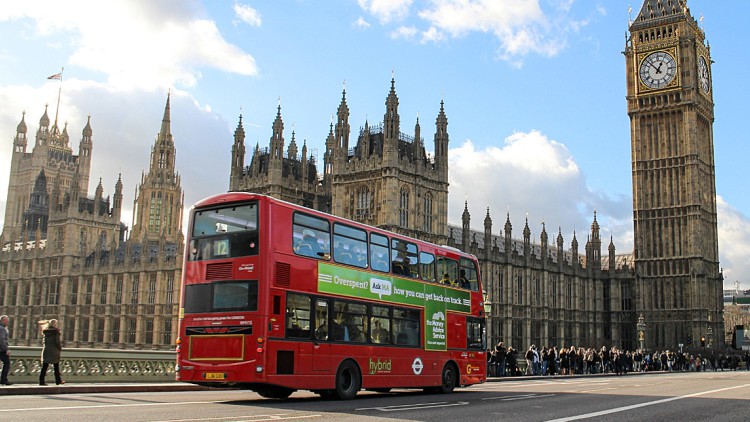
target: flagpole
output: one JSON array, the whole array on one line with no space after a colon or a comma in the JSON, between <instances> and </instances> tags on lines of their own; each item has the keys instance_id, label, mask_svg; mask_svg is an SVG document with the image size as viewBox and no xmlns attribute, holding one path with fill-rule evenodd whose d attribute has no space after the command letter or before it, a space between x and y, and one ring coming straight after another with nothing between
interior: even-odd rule
<instances>
[{"instance_id":1,"label":"flagpole","mask_svg":"<svg viewBox=\"0 0 750 422\"><path fill-rule=\"evenodd\" d=\"M64 67L61 68L60 77L60 86L59 86L57 102L55 117L54 126L55 130L59 131L59 129L57 125L58 121L59 106L60 102L61 92L61 88L62 84Z\"/></svg>"}]
</instances>

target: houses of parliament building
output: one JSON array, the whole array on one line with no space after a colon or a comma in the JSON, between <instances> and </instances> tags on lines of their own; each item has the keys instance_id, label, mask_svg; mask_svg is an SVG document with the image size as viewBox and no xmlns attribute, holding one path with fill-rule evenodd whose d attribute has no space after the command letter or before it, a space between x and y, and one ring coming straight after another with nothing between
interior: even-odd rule
<instances>
[{"instance_id":1,"label":"houses of parliament building","mask_svg":"<svg viewBox=\"0 0 750 422\"><path fill-rule=\"evenodd\" d=\"M382 123L364 122L357 132L351 129L345 89L325 142L322 171L304 141L300 149L294 132L285 136L281 105L277 109L268 146L246 146L242 115L234 133L228 190L261 193L424 240L459 248L478 257L487 298L488 343L501 341L518 349L536 345L638 348L640 340L637 325L642 315L646 325L643 345L649 350L695 345L704 336L717 347L724 343L722 276L719 268L713 142L713 100L710 52L701 29L683 0L645 0L636 19L631 22L624 50L632 151L634 251L618 255L611 239L604 245L595 212L581 255L576 233L567 243L559 229L548 233L544 223L534 239L527 220L514 232L509 213L501 217L502 225L494 224L489 207L483 218L483 230L472 230L467 202L459 227L447 222L449 134L445 103L437 103L431 154L427 149L418 117L411 132L402 132L395 81L391 80ZM112 200L103 197L101 184L92 199L86 196L92 144L90 124L84 128L78 156L72 155L65 128L61 133L44 114L40 121L33 152L27 153L26 126L23 118L16 133L0 262L0 308L15 317L13 328L16 343L36 344L36 319L60 315L68 328L65 340L79 346L168 349L175 335L183 238L179 228L183 205L167 100L162 126L152 150L151 163L138 188L131 233L120 221L122 185L119 180Z\"/></svg>"}]
</instances>

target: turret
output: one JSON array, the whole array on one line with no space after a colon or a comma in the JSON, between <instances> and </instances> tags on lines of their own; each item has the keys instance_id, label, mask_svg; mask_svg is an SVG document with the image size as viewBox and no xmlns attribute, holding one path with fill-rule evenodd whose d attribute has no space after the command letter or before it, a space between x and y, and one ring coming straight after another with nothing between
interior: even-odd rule
<instances>
[{"instance_id":1,"label":"turret","mask_svg":"<svg viewBox=\"0 0 750 422\"><path fill-rule=\"evenodd\" d=\"M468 201L465 201L465 208L462 214L462 246L464 251L469 251L470 237L470 214L468 210Z\"/></svg>"},{"instance_id":2,"label":"turret","mask_svg":"<svg viewBox=\"0 0 750 422\"><path fill-rule=\"evenodd\" d=\"M542 222L542 230L540 235L541 257L543 261L547 259L548 253L548 235L546 231L546 227L544 222Z\"/></svg>"},{"instance_id":3,"label":"turret","mask_svg":"<svg viewBox=\"0 0 750 422\"><path fill-rule=\"evenodd\" d=\"M385 103L386 107L386 112L384 116L384 132L383 161L389 165L394 165L398 157L398 147L400 128L400 118L398 114L398 106L399 102L395 90L395 79L392 78L390 91Z\"/></svg>"},{"instance_id":4,"label":"turret","mask_svg":"<svg viewBox=\"0 0 750 422\"><path fill-rule=\"evenodd\" d=\"M22 114L22 118L17 127L17 131L14 140L13 156L22 155L26 151L27 143L27 126L25 122L25 110Z\"/></svg>"},{"instance_id":5,"label":"turret","mask_svg":"<svg viewBox=\"0 0 750 422\"><path fill-rule=\"evenodd\" d=\"M558 235L556 240L557 248L557 256L558 264L561 266L564 260L564 242L563 237L561 233L561 227L558 227Z\"/></svg>"},{"instance_id":6,"label":"turret","mask_svg":"<svg viewBox=\"0 0 750 422\"><path fill-rule=\"evenodd\" d=\"M448 151L449 137L447 129L448 121L444 108L444 103L441 99L439 113L436 119L436 130L434 138L435 148L435 161L438 168L443 172L447 181L448 163Z\"/></svg>"},{"instance_id":7,"label":"turret","mask_svg":"<svg viewBox=\"0 0 750 422\"><path fill-rule=\"evenodd\" d=\"M611 235L610 241L609 248L608 246L609 258L609 270L611 274L615 274L614 273L616 269L616 256L615 251L616 253L615 247L612 236Z\"/></svg>"},{"instance_id":8,"label":"turret","mask_svg":"<svg viewBox=\"0 0 750 422\"><path fill-rule=\"evenodd\" d=\"M492 241L492 232L491 234L492 227L492 220L490 216L489 207L487 207L487 212L484 221L484 237L485 257L489 258L492 247L491 243Z\"/></svg>"},{"instance_id":9,"label":"turret","mask_svg":"<svg viewBox=\"0 0 750 422\"><path fill-rule=\"evenodd\" d=\"M595 269L601 269L601 248L600 227L597 221L596 215L596 211L594 211L594 218L591 227L591 256L592 262L587 265L591 265Z\"/></svg>"},{"instance_id":10,"label":"turret","mask_svg":"<svg viewBox=\"0 0 750 422\"><path fill-rule=\"evenodd\" d=\"M115 191L113 199L113 214L116 221L120 221L121 214L123 201L123 186L122 182L121 173L118 175L118 179L115 186Z\"/></svg>"},{"instance_id":11,"label":"turret","mask_svg":"<svg viewBox=\"0 0 750 422\"><path fill-rule=\"evenodd\" d=\"M509 211L506 215L506 221L504 225L504 243L505 253L510 254L512 251L512 225L509 216Z\"/></svg>"},{"instance_id":12,"label":"turret","mask_svg":"<svg viewBox=\"0 0 750 422\"><path fill-rule=\"evenodd\" d=\"M292 133L291 141L288 148L287 155L288 159L293 160L295 160L297 157L298 150L295 138L295 132L294 127Z\"/></svg>"},{"instance_id":13,"label":"turret","mask_svg":"<svg viewBox=\"0 0 750 422\"><path fill-rule=\"evenodd\" d=\"M281 115L280 109L281 109L280 103L277 108L277 114L273 124L273 133L270 142L270 160L272 163L276 160L280 166L283 155L284 142L283 133L284 126Z\"/></svg>"},{"instance_id":14,"label":"turret","mask_svg":"<svg viewBox=\"0 0 750 422\"><path fill-rule=\"evenodd\" d=\"M342 159L346 160L348 154L350 130L349 119L349 109L346 100L346 93L345 88L342 91L342 99L337 111L337 121L335 131L336 147L340 149Z\"/></svg>"},{"instance_id":15,"label":"turret","mask_svg":"<svg viewBox=\"0 0 750 422\"><path fill-rule=\"evenodd\" d=\"M530 256L530 251L531 243L530 245L531 232L528 223L528 216L527 216L525 221L525 225L523 231L523 239L524 257L528 259Z\"/></svg>"},{"instance_id":16,"label":"turret","mask_svg":"<svg viewBox=\"0 0 750 422\"><path fill-rule=\"evenodd\" d=\"M574 229L573 238L571 244L571 248L572 260L571 264L575 266L579 263L578 254L578 247L579 245L576 236L575 230Z\"/></svg>"},{"instance_id":17,"label":"turret","mask_svg":"<svg viewBox=\"0 0 750 422\"><path fill-rule=\"evenodd\" d=\"M234 142L232 148L232 160L230 172L230 190L238 190L241 177L242 179L244 165L245 153L245 147L244 143L245 137L245 132L242 123L242 114L240 114L238 124L234 134Z\"/></svg>"}]
</instances>

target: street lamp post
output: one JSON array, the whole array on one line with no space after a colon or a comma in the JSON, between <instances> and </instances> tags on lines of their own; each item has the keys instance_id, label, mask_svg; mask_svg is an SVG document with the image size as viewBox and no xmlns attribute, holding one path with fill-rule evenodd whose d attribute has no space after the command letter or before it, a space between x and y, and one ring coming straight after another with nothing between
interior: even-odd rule
<instances>
[{"instance_id":1,"label":"street lamp post","mask_svg":"<svg viewBox=\"0 0 750 422\"><path fill-rule=\"evenodd\" d=\"M639 342L641 351L643 351L644 347L645 335L646 324L645 323L644 316L641 314L639 317L637 325L637 329L639 337Z\"/></svg>"}]
</instances>

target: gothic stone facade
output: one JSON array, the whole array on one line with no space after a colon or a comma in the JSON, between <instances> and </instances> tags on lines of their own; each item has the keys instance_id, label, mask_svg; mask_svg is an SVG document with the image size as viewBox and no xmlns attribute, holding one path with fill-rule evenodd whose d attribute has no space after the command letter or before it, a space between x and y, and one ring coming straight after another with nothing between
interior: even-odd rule
<instances>
[{"instance_id":1,"label":"gothic stone facade","mask_svg":"<svg viewBox=\"0 0 750 422\"><path fill-rule=\"evenodd\" d=\"M50 127L46 111L40 120L32 152L27 152L27 129L24 117L18 127L14 142L10 173L10 181L0 255L0 311L11 316L12 343L19 345L39 345L38 320L56 318L60 320L66 347L101 347L167 349L172 347L176 330L183 238L180 229L183 201L180 179L174 168L174 145L170 129L170 109L168 97L161 129L153 148L150 169L143 177L137 193L133 230L128 239L126 226L120 222L123 196L122 180L118 178L113 199L103 197L103 188L100 182L92 199L86 195L93 147L93 133L89 121L83 130L78 156L72 153L66 128L59 132L56 122Z\"/></svg>"},{"instance_id":2,"label":"gothic stone facade","mask_svg":"<svg viewBox=\"0 0 750 422\"><path fill-rule=\"evenodd\" d=\"M249 166L245 166L244 130L241 119L235 132L230 175L230 190L262 193L291 202L415 237L441 243L446 242L448 178L447 152L449 139L447 129L447 119L442 101L436 120L434 140L434 158L427 155L418 117L413 135L401 133L395 82L392 78L390 91L385 102L386 108L383 123L372 126L366 121L359 131L356 144L350 145L349 110L344 89L337 113L337 121L331 123L325 149L322 178L319 178L314 156L307 156L307 146L303 144L301 157L297 155L297 147L294 131L286 154L284 154L284 128L279 105L268 148L255 147Z\"/></svg>"}]
</instances>

